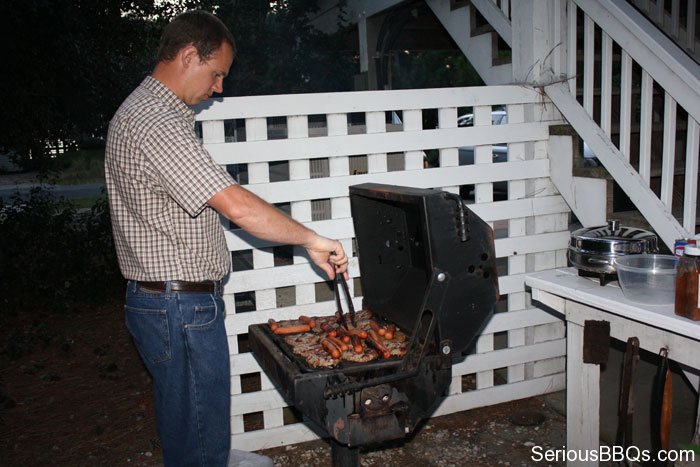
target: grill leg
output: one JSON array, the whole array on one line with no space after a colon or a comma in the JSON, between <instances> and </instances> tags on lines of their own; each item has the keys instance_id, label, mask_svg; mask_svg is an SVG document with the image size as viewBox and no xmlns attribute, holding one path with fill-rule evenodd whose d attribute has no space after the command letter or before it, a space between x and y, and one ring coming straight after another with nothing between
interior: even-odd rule
<instances>
[{"instance_id":1,"label":"grill leg","mask_svg":"<svg viewBox=\"0 0 700 467\"><path fill-rule=\"evenodd\" d=\"M340 443L334 439L331 439L332 459L332 467L359 467L360 464L359 459L359 447L349 447Z\"/></svg>"}]
</instances>

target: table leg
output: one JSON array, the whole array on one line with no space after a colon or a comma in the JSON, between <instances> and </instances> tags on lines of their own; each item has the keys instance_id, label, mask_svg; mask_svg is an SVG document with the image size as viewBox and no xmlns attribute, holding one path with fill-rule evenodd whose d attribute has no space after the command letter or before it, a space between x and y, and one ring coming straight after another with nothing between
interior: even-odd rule
<instances>
[{"instance_id":1,"label":"table leg","mask_svg":"<svg viewBox=\"0 0 700 467\"><path fill-rule=\"evenodd\" d=\"M567 450L575 450L577 458L589 456L592 451L599 448L600 367L594 364L587 364L583 362L583 326L567 321L567 404ZM583 462L575 460L568 461L566 465L597 465L597 462Z\"/></svg>"}]
</instances>

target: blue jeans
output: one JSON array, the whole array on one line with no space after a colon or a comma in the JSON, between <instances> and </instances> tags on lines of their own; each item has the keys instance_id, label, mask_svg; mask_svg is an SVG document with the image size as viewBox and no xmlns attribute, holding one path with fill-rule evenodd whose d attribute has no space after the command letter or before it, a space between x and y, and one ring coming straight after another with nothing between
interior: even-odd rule
<instances>
[{"instance_id":1,"label":"blue jeans","mask_svg":"<svg viewBox=\"0 0 700 467\"><path fill-rule=\"evenodd\" d=\"M127 287L125 311L125 322L140 355L152 377L157 428L162 446L165 466L226 466L230 447L230 380L229 351L224 322L224 303L220 294L171 292L169 286L165 292L149 291L138 286L136 282L130 281Z\"/></svg>"}]
</instances>

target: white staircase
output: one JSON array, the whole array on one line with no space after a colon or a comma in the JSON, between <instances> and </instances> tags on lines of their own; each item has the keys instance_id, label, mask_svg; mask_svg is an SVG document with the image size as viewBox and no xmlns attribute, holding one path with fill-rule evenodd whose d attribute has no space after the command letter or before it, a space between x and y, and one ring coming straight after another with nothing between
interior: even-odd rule
<instances>
[{"instance_id":1,"label":"white staircase","mask_svg":"<svg viewBox=\"0 0 700 467\"><path fill-rule=\"evenodd\" d=\"M485 83L489 85L510 84L513 76L511 63L502 63L498 56L498 35L510 46L511 41L510 22L506 14L497 7L493 2L486 0L473 0L470 5L463 5L453 9L451 0L426 0L426 2ZM484 30L476 25L475 14L477 5L481 7L482 15L492 27Z\"/></svg>"},{"instance_id":2,"label":"white staircase","mask_svg":"<svg viewBox=\"0 0 700 467\"><path fill-rule=\"evenodd\" d=\"M692 236L696 233L697 215L700 102L700 66L628 3L611 0L553 0L551 4L565 9L565 19L552 27L562 35L561 48L565 50L566 62L550 84L543 87L545 95L593 151L604 167L667 246L672 246L675 239ZM495 34L500 35L502 41L517 48L513 41L521 40L510 21L511 3L506 0L472 0L469 5L453 9L450 0L425 0L487 85L521 82L523 77L514 80L511 64L494 65ZM492 32L473 36L476 11L490 23ZM576 188L558 187L571 205L577 216ZM550 154L553 166L557 156ZM551 57L538 57L543 62Z\"/></svg>"}]
</instances>

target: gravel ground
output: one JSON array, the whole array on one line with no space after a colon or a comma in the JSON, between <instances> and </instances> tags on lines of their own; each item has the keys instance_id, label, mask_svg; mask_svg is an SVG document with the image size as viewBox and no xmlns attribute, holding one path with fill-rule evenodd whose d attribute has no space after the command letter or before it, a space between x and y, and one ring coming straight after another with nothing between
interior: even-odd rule
<instances>
[{"instance_id":1,"label":"gravel ground","mask_svg":"<svg viewBox=\"0 0 700 467\"><path fill-rule=\"evenodd\" d=\"M528 466L565 465L565 462L553 462L537 461L538 454L550 449L560 449L565 443L565 417L561 414L560 404L563 399L563 392L554 395L526 399L434 418L427 421L410 439L393 442L360 451L360 465L365 466L425 466L453 467L472 466ZM272 458L276 466L318 467L331 465L331 447L327 440L320 440L260 451Z\"/></svg>"}]
</instances>

